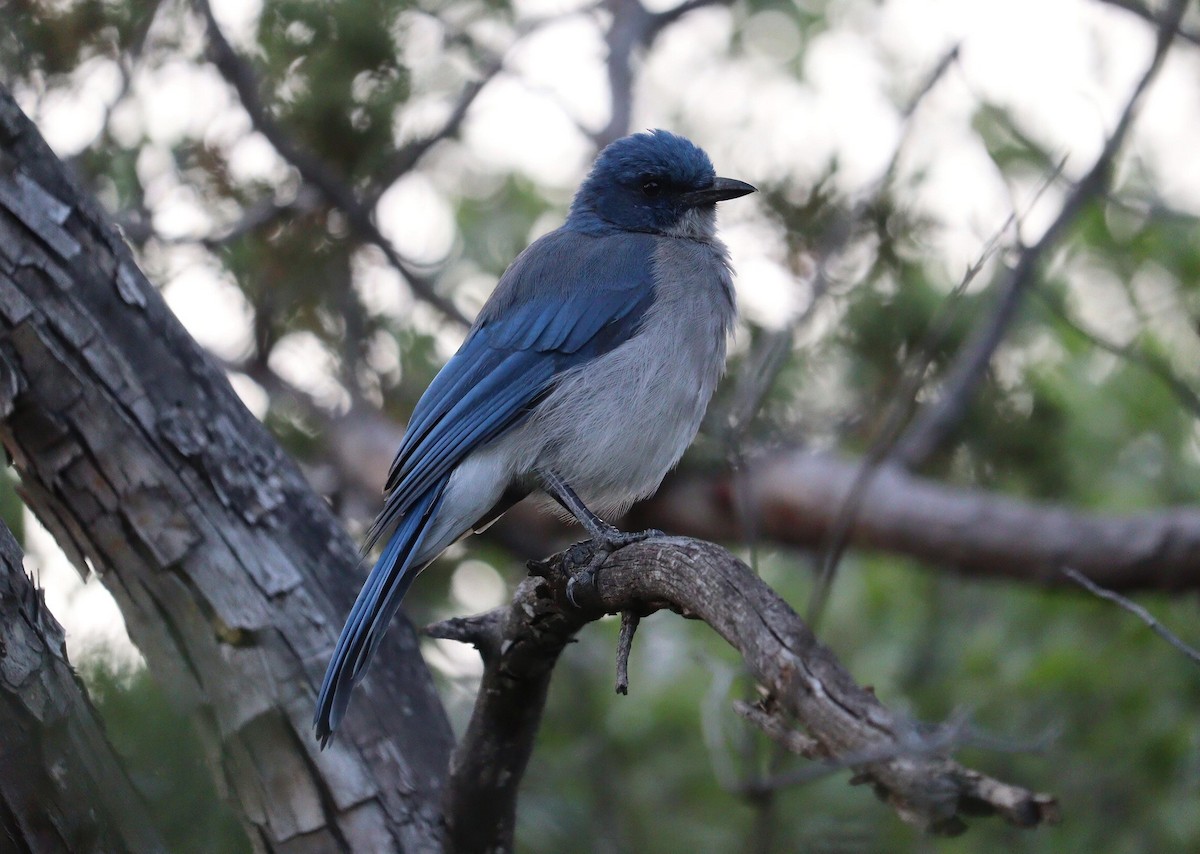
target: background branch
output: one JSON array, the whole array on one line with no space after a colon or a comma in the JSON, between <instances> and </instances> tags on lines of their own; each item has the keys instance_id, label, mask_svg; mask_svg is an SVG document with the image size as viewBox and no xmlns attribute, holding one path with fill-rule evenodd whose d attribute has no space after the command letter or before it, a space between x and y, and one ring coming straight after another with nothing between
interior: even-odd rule
<instances>
[{"instance_id":1,"label":"background branch","mask_svg":"<svg viewBox=\"0 0 1200 854\"><path fill-rule=\"evenodd\" d=\"M749 458L737 472L686 470L671 474L655 496L635 506L621 524L628 529L658 528L671 533L728 542L745 542L752 533L762 544L822 550L843 525L841 509L858 489L858 509L845 534L849 545L902 555L979 579L1004 579L1049 586L1065 586L1059 567L1069 564L1108 588L1126 592L1144 590L1179 591L1200 589L1200 510L1187 506L1124 514L1105 514L1072 509L1064 504L1032 501L981 488L949 485L882 463L865 486L859 486L862 460L798 448L782 448ZM373 501L404 428L374 412L360 409L329 422L324 428L333 438L330 461L348 496L369 496ZM512 509L487 532L523 557L544 554L568 541L573 531L525 501Z\"/></svg>"},{"instance_id":2,"label":"background branch","mask_svg":"<svg viewBox=\"0 0 1200 854\"><path fill-rule=\"evenodd\" d=\"M349 184L326 162L300 145L272 116L259 91L259 85L253 70L225 38L207 0L192 0L206 24L212 61L222 75L234 88L254 126L299 173L304 180L319 189L332 204L344 213L352 229L363 239L379 248L390 265L399 272L417 297L439 310L443 315L464 326L470 323L454 304L435 290L433 279L420 271L403 258L374 222L369 208L357 199Z\"/></svg>"},{"instance_id":3,"label":"background branch","mask_svg":"<svg viewBox=\"0 0 1200 854\"><path fill-rule=\"evenodd\" d=\"M1093 165L1068 194L1057 216L1035 244L1023 250L1014 265L1002 281L990 314L974 328L948 372L937 400L920 411L893 448L892 458L909 468L918 468L942 446L961 420L993 356L1016 317L1025 295L1035 284L1046 258L1087 205L1108 189L1115 160L1124 143L1145 93L1161 69L1188 4L1186 0L1174 0L1161 23L1152 60L1131 94L1113 131Z\"/></svg>"}]
</instances>

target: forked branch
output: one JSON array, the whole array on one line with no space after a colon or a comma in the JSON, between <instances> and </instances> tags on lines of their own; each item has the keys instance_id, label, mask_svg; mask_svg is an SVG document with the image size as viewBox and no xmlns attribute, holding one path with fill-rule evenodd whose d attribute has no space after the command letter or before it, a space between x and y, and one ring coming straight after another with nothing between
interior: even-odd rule
<instances>
[{"instance_id":1,"label":"forked branch","mask_svg":"<svg viewBox=\"0 0 1200 854\"><path fill-rule=\"evenodd\" d=\"M511 849L517 787L532 746L554 663L563 648L584 624L610 613L649 613L663 608L703 620L742 655L749 670L781 710L805 728L812 755L828 762L844 761L855 773L855 781L867 782L907 822L934 833L961 833L966 815L994 814L1017 826L1030 827L1058 820L1054 797L998 781L953 761L948 744L917 743L910 720L887 709L869 689L859 686L828 649L819 642L794 610L742 562L716 544L681 538L657 538L624 548L605 558L583 544L530 566L534 575L519 586L510 605L482 615L449 621L429 628L430 635L473 641L484 653L485 673L469 728L457 749L445 800L450 849L459 852Z\"/></svg>"}]
</instances>

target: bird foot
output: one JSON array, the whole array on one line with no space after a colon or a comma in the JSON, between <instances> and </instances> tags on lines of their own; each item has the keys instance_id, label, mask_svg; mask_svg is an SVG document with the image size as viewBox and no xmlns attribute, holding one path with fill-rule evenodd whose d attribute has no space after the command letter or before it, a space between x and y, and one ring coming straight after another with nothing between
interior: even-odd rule
<instances>
[{"instance_id":1,"label":"bird foot","mask_svg":"<svg viewBox=\"0 0 1200 854\"><path fill-rule=\"evenodd\" d=\"M651 529L635 532L624 532L612 526L607 526L592 533L592 542L598 550L610 554L629 545L651 539L666 536L662 530Z\"/></svg>"},{"instance_id":2,"label":"bird foot","mask_svg":"<svg viewBox=\"0 0 1200 854\"><path fill-rule=\"evenodd\" d=\"M666 536L662 531L652 529L636 532L624 532L610 525L589 532L593 534L590 540L576 544L568 550L564 564L571 574L566 587L567 598L574 607L586 610L598 608L601 600L596 585L596 572L609 555L626 546L649 539Z\"/></svg>"}]
</instances>

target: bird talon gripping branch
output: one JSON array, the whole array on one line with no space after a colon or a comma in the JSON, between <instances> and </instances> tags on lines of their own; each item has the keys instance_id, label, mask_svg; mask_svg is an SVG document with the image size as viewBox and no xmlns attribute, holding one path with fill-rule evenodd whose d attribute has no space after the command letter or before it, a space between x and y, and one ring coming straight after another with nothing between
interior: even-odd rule
<instances>
[{"instance_id":1,"label":"bird talon gripping branch","mask_svg":"<svg viewBox=\"0 0 1200 854\"><path fill-rule=\"evenodd\" d=\"M596 583L597 567L589 566L571 575L566 584L566 598L574 608L586 611L599 610L601 606L601 600Z\"/></svg>"},{"instance_id":2,"label":"bird talon gripping branch","mask_svg":"<svg viewBox=\"0 0 1200 854\"><path fill-rule=\"evenodd\" d=\"M480 530L539 486L584 525L599 552L609 552L660 532L621 533L593 512L615 513L653 492L693 439L724 364L726 339L736 314L727 252L715 234L715 204L754 192L749 183L717 177L707 154L685 139L661 130L621 138L604 149L575 197L565 224L532 244L507 269L458 350L431 383L414 410L386 483L384 507L367 535L366 546L385 544L347 619L320 688L314 724L324 745L346 711L354 684L362 677L386 628L415 576L447 547L471 530ZM583 594L586 582L572 579L576 596Z\"/></svg>"}]
</instances>

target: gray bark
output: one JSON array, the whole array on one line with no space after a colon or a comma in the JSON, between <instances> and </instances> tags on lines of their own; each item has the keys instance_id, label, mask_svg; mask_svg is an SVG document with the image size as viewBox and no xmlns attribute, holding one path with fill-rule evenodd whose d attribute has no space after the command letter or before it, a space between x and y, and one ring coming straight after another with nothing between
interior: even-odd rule
<instances>
[{"instance_id":1,"label":"gray bark","mask_svg":"<svg viewBox=\"0 0 1200 854\"><path fill-rule=\"evenodd\" d=\"M20 549L8 528L0 523L0 734L0 849L46 854L96 852L154 852L166 850L141 797L130 780L65 653L63 629L46 608L41 593L24 571Z\"/></svg>"},{"instance_id":2,"label":"gray bark","mask_svg":"<svg viewBox=\"0 0 1200 854\"><path fill-rule=\"evenodd\" d=\"M450 730L408 623L398 618L334 745L322 753L309 730L314 699L327 657L361 580L354 545L290 460L240 402L219 370L187 334L143 275L98 206L79 191L8 93L0 89L0 439L20 472L23 497L81 570L94 569L118 601L132 636L156 678L193 721L205 744L221 790L244 821L259 850L292 852L428 850L440 840L439 800L451 746Z\"/></svg>"},{"instance_id":3,"label":"gray bark","mask_svg":"<svg viewBox=\"0 0 1200 854\"><path fill-rule=\"evenodd\" d=\"M743 563L715 544L679 538L655 538L623 548L608 556L593 553L587 543L530 566L536 576L521 583L510 605L473 617L450 620L429 628L431 635L475 643L483 655L486 671L469 726L456 752L445 800L449 848L458 854L511 850L517 788L531 751L550 673L560 651L583 625L608 613L644 615L664 608L705 622L741 655L749 671L768 694L763 706L747 715L787 746L834 769L850 768L906 821L932 833L962 833L967 816L996 815L1019 827L1032 827L1059 820L1055 798L1000 781L954 762L955 732L925 729L883 705L872 690L861 687L782 598ZM793 721L806 731L806 737L794 731Z\"/></svg>"}]
</instances>

